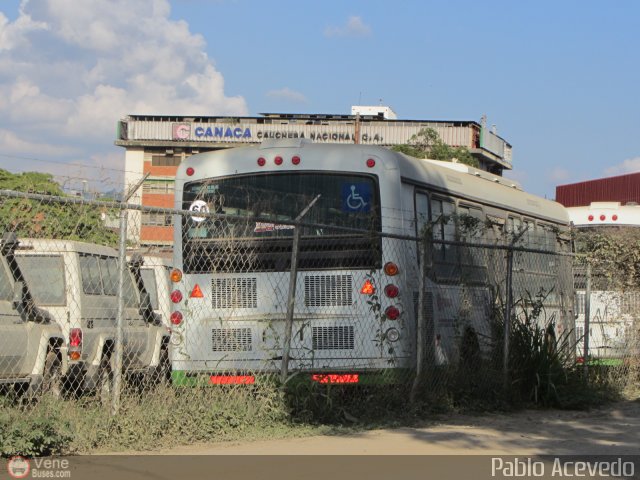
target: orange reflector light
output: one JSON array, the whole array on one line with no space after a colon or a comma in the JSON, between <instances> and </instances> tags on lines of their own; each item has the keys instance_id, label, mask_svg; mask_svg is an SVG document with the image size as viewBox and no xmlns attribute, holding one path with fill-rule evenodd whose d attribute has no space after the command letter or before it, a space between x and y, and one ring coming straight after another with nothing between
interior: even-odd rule
<instances>
[{"instance_id":1,"label":"orange reflector light","mask_svg":"<svg viewBox=\"0 0 640 480\"><path fill-rule=\"evenodd\" d=\"M210 384L222 385L253 384L255 383L255 377L246 375L211 375L209 381Z\"/></svg>"},{"instance_id":2,"label":"orange reflector light","mask_svg":"<svg viewBox=\"0 0 640 480\"><path fill-rule=\"evenodd\" d=\"M397 275L399 273L399 269L397 265L395 263L391 262L387 262L384 266L383 268L386 275L393 276Z\"/></svg>"},{"instance_id":3,"label":"orange reflector light","mask_svg":"<svg viewBox=\"0 0 640 480\"><path fill-rule=\"evenodd\" d=\"M200 288L198 284L196 284L192 290L190 294L190 297L193 298L202 298L204 297L203 293Z\"/></svg>"},{"instance_id":4,"label":"orange reflector light","mask_svg":"<svg viewBox=\"0 0 640 480\"><path fill-rule=\"evenodd\" d=\"M177 269L173 269L171 272L170 277L172 282L176 283L182 280L182 273L181 271Z\"/></svg>"},{"instance_id":5,"label":"orange reflector light","mask_svg":"<svg viewBox=\"0 0 640 480\"><path fill-rule=\"evenodd\" d=\"M79 360L81 356L81 352L77 351L71 351L73 352L69 352L69 356L70 360Z\"/></svg>"},{"instance_id":6,"label":"orange reflector light","mask_svg":"<svg viewBox=\"0 0 640 480\"><path fill-rule=\"evenodd\" d=\"M361 294L369 295L373 295L375 292L375 288L373 284L370 280L367 279L363 285L360 291Z\"/></svg>"},{"instance_id":7,"label":"orange reflector light","mask_svg":"<svg viewBox=\"0 0 640 480\"><path fill-rule=\"evenodd\" d=\"M311 377L312 380L321 384L344 384L359 383L359 374L313 374Z\"/></svg>"}]
</instances>

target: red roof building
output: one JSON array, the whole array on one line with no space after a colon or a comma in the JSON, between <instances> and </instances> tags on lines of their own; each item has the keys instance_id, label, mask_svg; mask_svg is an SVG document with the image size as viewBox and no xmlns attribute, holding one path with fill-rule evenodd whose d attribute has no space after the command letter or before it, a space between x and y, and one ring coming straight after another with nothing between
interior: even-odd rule
<instances>
[{"instance_id":1,"label":"red roof building","mask_svg":"<svg viewBox=\"0 0 640 480\"><path fill-rule=\"evenodd\" d=\"M583 206L587 206L594 202L619 202L623 205L630 203L640 203L640 172L618 176L605 178L570 184L557 186L556 189L556 201L567 207Z\"/></svg>"}]
</instances>

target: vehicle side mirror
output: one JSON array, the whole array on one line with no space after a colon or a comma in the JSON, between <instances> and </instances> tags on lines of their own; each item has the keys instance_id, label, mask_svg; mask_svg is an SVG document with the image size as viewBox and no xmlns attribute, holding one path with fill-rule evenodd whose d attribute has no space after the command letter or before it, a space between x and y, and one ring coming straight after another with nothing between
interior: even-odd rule
<instances>
[{"instance_id":1,"label":"vehicle side mirror","mask_svg":"<svg viewBox=\"0 0 640 480\"><path fill-rule=\"evenodd\" d=\"M155 319L155 313L152 306L150 294L146 291L143 290L140 294L140 313L143 317L144 320L148 323L154 323Z\"/></svg>"},{"instance_id":2,"label":"vehicle side mirror","mask_svg":"<svg viewBox=\"0 0 640 480\"><path fill-rule=\"evenodd\" d=\"M14 285L12 304L13 308L16 309L20 308L24 302L24 295L25 285L23 281L16 281Z\"/></svg>"}]
</instances>

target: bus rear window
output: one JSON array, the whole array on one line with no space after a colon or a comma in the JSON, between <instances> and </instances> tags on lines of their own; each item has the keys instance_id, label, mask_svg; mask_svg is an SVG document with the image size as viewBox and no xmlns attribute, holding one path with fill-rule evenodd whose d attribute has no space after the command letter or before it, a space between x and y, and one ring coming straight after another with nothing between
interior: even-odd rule
<instances>
[{"instance_id":1,"label":"bus rear window","mask_svg":"<svg viewBox=\"0 0 640 480\"><path fill-rule=\"evenodd\" d=\"M330 174L322 172L250 174L185 184L183 195L184 210L214 212L235 217L227 219L220 219L195 216L189 218L185 216L182 223L185 260L185 270L189 271L189 265L197 271L226 270L238 270L236 265L223 266L221 262L229 257L215 259L216 265L195 266L200 262L226 250L237 252L244 247L257 257L248 270L278 270L285 267L286 258L290 253L290 245L294 227L289 224L319 195L318 200L304 217L303 222L317 224L323 227L303 227L301 234L301 252L301 268L305 268L305 255L311 258L316 253L315 261L319 266L323 259L331 259L331 268L362 268L374 266L377 248L371 245L371 235L367 240L368 244L361 243L366 232L380 231L379 191L376 178L372 176L349 174ZM343 227L359 230L363 233L334 229L330 227ZM199 246L207 250L197 254L192 251Z\"/></svg>"}]
</instances>

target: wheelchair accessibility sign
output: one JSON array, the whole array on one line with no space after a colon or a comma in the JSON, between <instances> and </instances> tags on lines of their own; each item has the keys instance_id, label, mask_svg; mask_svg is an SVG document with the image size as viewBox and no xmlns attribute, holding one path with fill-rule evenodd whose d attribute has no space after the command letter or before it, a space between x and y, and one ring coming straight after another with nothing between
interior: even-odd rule
<instances>
[{"instance_id":1,"label":"wheelchair accessibility sign","mask_svg":"<svg viewBox=\"0 0 640 480\"><path fill-rule=\"evenodd\" d=\"M342 210L345 212L369 212L371 209L371 202L372 192L371 185L367 183L348 183L342 185L341 193L342 195Z\"/></svg>"}]
</instances>

